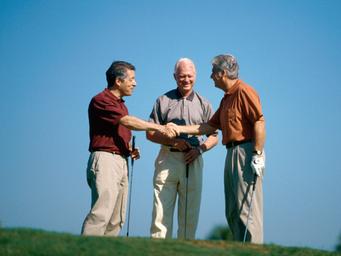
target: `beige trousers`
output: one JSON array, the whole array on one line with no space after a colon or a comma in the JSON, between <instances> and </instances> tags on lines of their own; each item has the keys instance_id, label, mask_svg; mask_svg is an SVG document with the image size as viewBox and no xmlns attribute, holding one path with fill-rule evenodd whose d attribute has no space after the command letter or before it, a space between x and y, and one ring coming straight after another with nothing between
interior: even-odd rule
<instances>
[{"instance_id":1,"label":"beige trousers","mask_svg":"<svg viewBox=\"0 0 341 256\"><path fill-rule=\"evenodd\" d=\"M119 155L111 153L99 151L97 151L90 154L87 171L87 180L91 190L92 196L91 205L91 209L84 221L82 229L82 235L89 235L100 236L104 235L109 236L117 236L122 228L125 221L126 208L128 185L128 175L127 162L125 158Z\"/></svg>"},{"instance_id":2,"label":"beige trousers","mask_svg":"<svg viewBox=\"0 0 341 256\"><path fill-rule=\"evenodd\" d=\"M153 238L172 238L173 217L176 200L178 196L178 226L177 237L180 238L195 239L195 234L198 222L199 216L201 198L203 161L202 157L200 156L193 162L189 166L188 188L187 201L187 218L185 221L186 190L186 165L184 161L184 153L178 152L170 152L168 148L163 145L155 162L155 170L153 182L154 184L154 197L152 218L152 222L150 231ZM186 221L186 238L185 235L185 223Z\"/></svg>"},{"instance_id":3,"label":"beige trousers","mask_svg":"<svg viewBox=\"0 0 341 256\"><path fill-rule=\"evenodd\" d=\"M254 184L254 175L250 165L253 148L253 143L245 143L229 149L226 157L224 177L225 193L226 218L235 240L239 241L243 241L250 206L252 191ZM259 244L263 243L263 202L262 177L257 177L256 186L252 203L250 219L249 220L246 241Z\"/></svg>"}]
</instances>

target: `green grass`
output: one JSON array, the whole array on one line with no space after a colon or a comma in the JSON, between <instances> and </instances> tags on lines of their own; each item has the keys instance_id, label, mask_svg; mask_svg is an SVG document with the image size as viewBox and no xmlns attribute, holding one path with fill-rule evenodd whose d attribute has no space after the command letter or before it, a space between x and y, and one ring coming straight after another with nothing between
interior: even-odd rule
<instances>
[{"instance_id":1,"label":"green grass","mask_svg":"<svg viewBox=\"0 0 341 256\"><path fill-rule=\"evenodd\" d=\"M188 256L197 255L209 256L214 255L245 256L271 255L278 256L294 255L295 256L308 256L341 255L336 253L305 248L287 247L283 247L275 245L263 245L243 244L235 242L200 240L175 240L169 239L165 240L131 237L127 238L123 237L112 238L104 237L85 237L63 233L48 232L40 230L26 229L21 228L19 229L0 229L0 255L33 255L37 256L50 255L92 255L112 255L116 256L123 255L132 255L143 256L147 255L168 256L179 256L184 255Z\"/></svg>"}]
</instances>

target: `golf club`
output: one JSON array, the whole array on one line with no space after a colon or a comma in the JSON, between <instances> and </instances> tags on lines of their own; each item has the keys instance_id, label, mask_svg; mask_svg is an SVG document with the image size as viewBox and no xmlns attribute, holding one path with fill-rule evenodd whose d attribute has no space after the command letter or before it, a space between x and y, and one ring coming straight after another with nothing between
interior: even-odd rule
<instances>
[{"instance_id":1,"label":"golf club","mask_svg":"<svg viewBox=\"0 0 341 256\"><path fill-rule=\"evenodd\" d=\"M254 174L254 180L253 189L252 191L250 204L247 220L247 221L244 234L243 243L245 243L246 239L246 237L248 229L249 222L252 210L252 205L255 189L256 188L257 176L258 175Z\"/></svg>"},{"instance_id":2,"label":"golf club","mask_svg":"<svg viewBox=\"0 0 341 256\"><path fill-rule=\"evenodd\" d=\"M185 203L185 225L184 236L186 240L187 238L187 199L188 189L188 185L189 169L189 164L186 164L186 188Z\"/></svg>"},{"instance_id":3,"label":"golf club","mask_svg":"<svg viewBox=\"0 0 341 256\"><path fill-rule=\"evenodd\" d=\"M134 160L131 156L131 165L130 182L130 186L129 197L128 210L128 214L127 231L127 237L129 237L130 220L130 216L131 200L132 194L133 176L133 172ZM135 136L133 136L132 139L132 151L136 150L135 149Z\"/></svg>"}]
</instances>

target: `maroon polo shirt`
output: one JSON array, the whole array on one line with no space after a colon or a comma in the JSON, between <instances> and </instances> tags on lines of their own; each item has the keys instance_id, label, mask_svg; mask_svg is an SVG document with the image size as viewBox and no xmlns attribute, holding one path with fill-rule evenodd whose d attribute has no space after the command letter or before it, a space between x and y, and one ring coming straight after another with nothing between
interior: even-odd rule
<instances>
[{"instance_id":1,"label":"maroon polo shirt","mask_svg":"<svg viewBox=\"0 0 341 256\"><path fill-rule=\"evenodd\" d=\"M90 131L90 141L89 150L90 152L97 151L113 152L125 156L130 156L129 145L131 137L131 131L127 128L119 124L120 119L128 114L128 110L124 103L124 100L121 99L112 94L109 89L105 89L104 91L93 97L89 105L88 112Z\"/></svg>"}]
</instances>

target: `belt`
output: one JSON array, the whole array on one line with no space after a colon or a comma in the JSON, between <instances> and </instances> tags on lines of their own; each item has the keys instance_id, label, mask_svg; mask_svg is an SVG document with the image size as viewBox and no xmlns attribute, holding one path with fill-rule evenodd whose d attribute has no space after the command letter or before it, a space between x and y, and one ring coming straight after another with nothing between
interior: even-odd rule
<instances>
[{"instance_id":1,"label":"belt","mask_svg":"<svg viewBox=\"0 0 341 256\"><path fill-rule=\"evenodd\" d=\"M181 152L185 153L190 151L191 149L192 148L188 148L182 151L178 150L180 149L174 148L170 148L168 149L172 152Z\"/></svg>"},{"instance_id":2,"label":"belt","mask_svg":"<svg viewBox=\"0 0 341 256\"><path fill-rule=\"evenodd\" d=\"M246 140L240 141L232 141L228 143L225 145L227 149L230 148L234 147L241 144L247 143L253 141L250 139Z\"/></svg>"}]
</instances>

